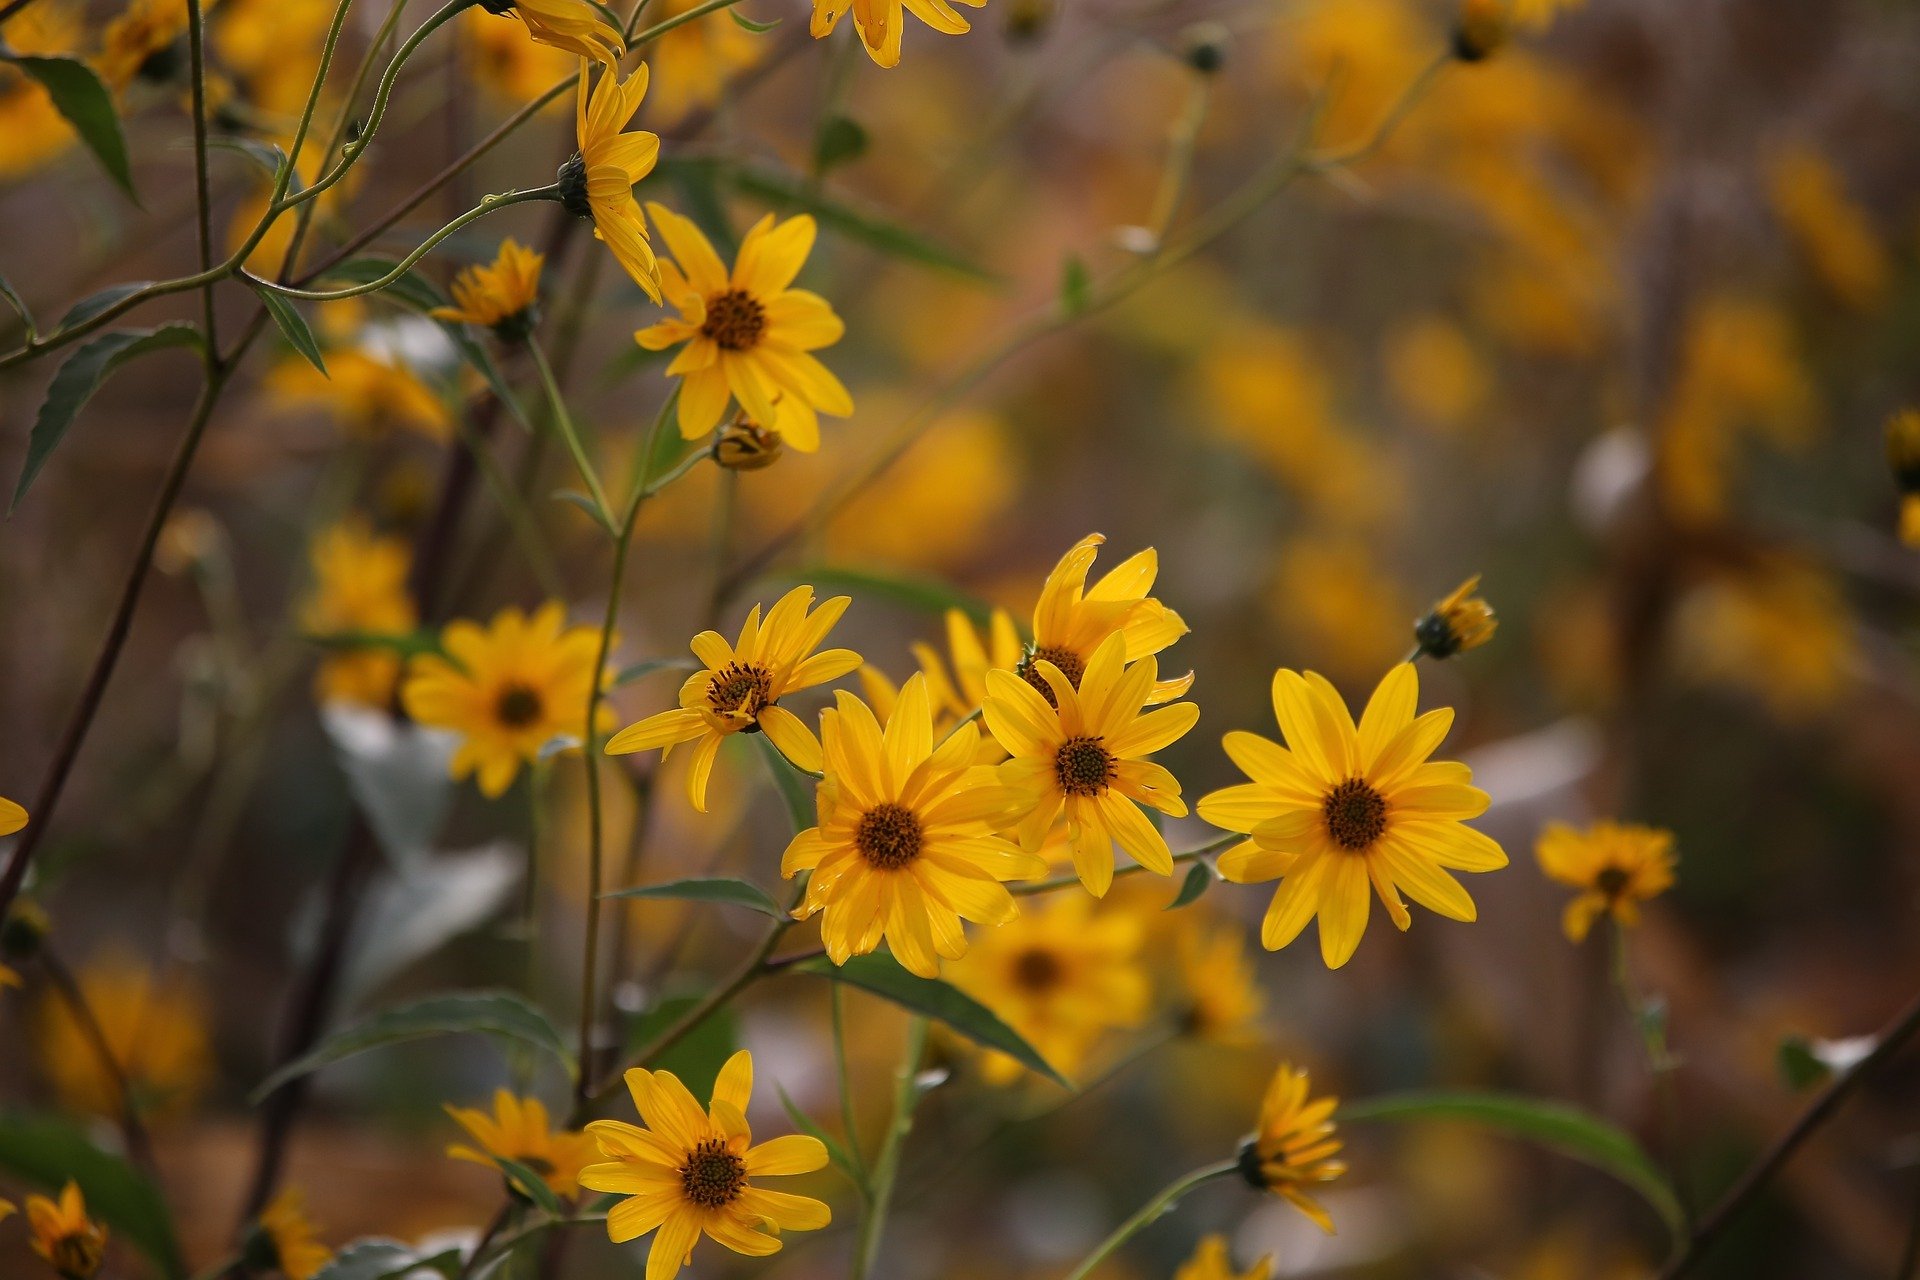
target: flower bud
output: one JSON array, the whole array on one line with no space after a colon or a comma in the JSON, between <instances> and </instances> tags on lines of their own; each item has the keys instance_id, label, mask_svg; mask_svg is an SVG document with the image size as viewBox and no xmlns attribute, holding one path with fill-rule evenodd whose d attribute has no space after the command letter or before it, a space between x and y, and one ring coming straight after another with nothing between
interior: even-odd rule
<instances>
[{"instance_id":1,"label":"flower bud","mask_svg":"<svg viewBox=\"0 0 1920 1280\"><path fill-rule=\"evenodd\" d=\"M737 416L721 433L712 450L715 462L725 469L737 471L759 470L772 465L781 456L783 444L779 434Z\"/></svg>"},{"instance_id":2,"label":"flower bud","mask_svg":"<svg viewBox=\"0 0 1920 1280\"><path fill-rule=\"evenodd\" d=\"M1188 66L1201 75L1210 76L1217 74L1224 65L1230 33L1220 22L1208 21L1192 24L1181 35L1181 56Z\"/></svg>"},{"instance_id":3,"label":"flower bud","mask_svg":"<svg viewBox=\"0 0 1920 1280\"><path fill-rule=\"evenodd\" d=\"M1492 638L1497 625L1493 609L1485 600L1473 594L1480 581L1480 575L1474 575L1415 623L1414 634L1420 653L1440 660L1480 646Z\"/></svg>"}]
</instances>

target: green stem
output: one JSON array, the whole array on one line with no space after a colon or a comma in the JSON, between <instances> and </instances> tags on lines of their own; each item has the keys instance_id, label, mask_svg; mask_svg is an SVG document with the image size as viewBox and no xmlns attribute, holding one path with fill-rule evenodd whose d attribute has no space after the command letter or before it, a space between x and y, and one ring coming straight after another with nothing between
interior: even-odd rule
<instances>
[{"instance_id":1,"label":"green stem","mask_svg":"<svg viewBox=\"0 0 1920 1280\"><path fill-rule=\"evenodd\" d=\"M1104 1261L1135 1235L1174 1207L1185 1195L1204 1184L1234 1175L1238 1170L1238 1162L1230 1160L1196 1169L1171 1183L1126 1220L1074 1269L1066 1280L1084 1280Z\"/></svg>"},{"instance_id":2,"label":"green stem","mask_svg":"<svg viewBox=\"0 0 1920 1280\"><path fill-rule=\"evenodd\" d=\"M208 167L208 138L206 106L204 46L204 17L201 0L187 0L191 98L196 178L196 203L199 263L203 273L212 268L211 196ZM217 358L218 345L214 285L211 281L203 289L203 332L206 339L206 359L211 362Z\"/></svg>"},{"instance_id":3,"label":"green stem","mask_svg":"<svg viewBox=\"0 0 1920 1280\"><path fill-rule=\"evenodd\" d=\"M853 1160L864 1190L868 1179L863 1152L858 1139L853 1098L845 1044L843 998L843 988L840 982L829 983L832 1037L843 1129L846 1137L846 1148Z\"/></svg>"},{"instance_id":4,"label":"green stem","mask_svg":"<svg viewBox=\"0 0 1920 1280\"><path fill-rule=\"evenodd\" d=\"M636 50L669 31L710 14L737 5L741 0L707 0L707 2L627 37L630 51ZM635 19L640 15L636 12Z\"/></svg>"},{"instance_id":5,"label":"green stem","mask_svg":"<svg viewBox=\"0 0 1920 1280\"><path fill-rule=\"evenodd\" d=\"M1683 1226L1690 1232L1696 1219L1695 1205L1680 1165L1680 1110L1673 1077L1675 1065L1663 1028L1654 1023L1647 1004L1632 980L1625 927L1615 919L1611 933L1611 969L1616 989L1631 1021L1648 1068L1660 1116L1660 1155L1681 1210Z\"/></svg>"},{"instance_id":6,"label":"green stem","mask_svg":"<svg viewBox=\"0 0 1920 1280\"><path fill-rule=\"evenodd\" d=\"M911 1128L914 1111L921 1093L917 1080L926 1048L929 1024L925 1017L914 1017L909 1025L906 1049L896 1073L892 1113L889 1126L869 1180L870 1200L858 1231L851 1274L852 1280L866 1280L876 1261L897 1178L904 1141Z\"/></svg>"},{"instance_id":7,"label":"green stem","mask_svg":"<svg viewBox=\"0 0 1920 1280\"><path fill-rule=\"evenodd\" d=\"M606 530L618 537L620 528L614 521L606 494L596 471L586 453L551 366L538 342L530 336L527 345L551 408L553 420L572 457L594 505L597 519Z\"/></svg>"},{"instance_id":8,"label":"green stem","mask_svg":"<svg viewBox=\"0 0 1920 1280\"><path fill-rule=\"evenodd\" d=\"M1211 853L1218 852L1246 839L1246 835L1236 832L1227 832L1198 847L1173 854L1172 860L1177 865L1197 860ZM1016 896L1031 896L1071 887L1080 883L1078 876L1073 873L1047 879L1009 885L1009 892ZM1114 869L1116 879L1148 870L1142 864L1135 863Z\"/></svg>"}]
</instances>

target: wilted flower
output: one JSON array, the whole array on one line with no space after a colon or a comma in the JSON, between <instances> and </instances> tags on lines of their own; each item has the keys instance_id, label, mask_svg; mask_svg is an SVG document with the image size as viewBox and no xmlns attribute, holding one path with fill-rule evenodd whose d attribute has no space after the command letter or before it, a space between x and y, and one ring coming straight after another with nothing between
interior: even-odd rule
<instances>
[{"instance_id":1,"label":"wilted flower","mask_svg":"<svg viewBox=\"0 0 1920 1280\"><path fill-rule=\"evenodd\" d=\"M1673 885L1675 859L1672 833L1663 829L1602 821L1581 832L1563 823L1552 823L1540 834L1535 851L1542 870L1552 879L1582 892L1567 905L1562 924L1569 941L1584 941L1595 921L1605 915L1626 928L1638 924L1640 903L1655 898Z\"/></svg>"},{"instance_id":2,"label":"wilted flower","mask_svg":"<svg viewBox=\"0 0 1920 1280\"><path fill-rule=\"evenodd\" d=\"M1256 1132L1242 1148L1239 1170L1251 1184L1285 1198L1329 1234L1334 1230L1330 1215L1311 1195L1311 1187L1333 1181L1348 1170L1344 1161L1335 1158L1342 1147L1332 1117L1338 1101L1330 1096L1309 1101L1309 1074L1283 1063L1277 1070L1263 1098Z\"/></svg>"}]
</instances>

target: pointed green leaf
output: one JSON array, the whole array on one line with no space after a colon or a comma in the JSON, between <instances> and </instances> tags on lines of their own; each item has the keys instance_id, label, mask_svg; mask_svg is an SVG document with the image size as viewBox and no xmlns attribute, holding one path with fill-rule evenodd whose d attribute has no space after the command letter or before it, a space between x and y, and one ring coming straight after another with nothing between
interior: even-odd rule
<instances>
[{"instance_id":1,"label":"pointed green leaf","mask_svg":"<svg viewBox=\"0 0 1920 1280\"><path fill-rule=\"evenodd\" d=\"M218 135L209 138L207 144L210 149L228 150L247 158L264 171L270 177L276 179L287 160L287 154L279 145L250 137L235 135ZM290 193L297 193L300 186L297 174L290 184Z\"/></svg>"},{"instance_id":2,"label":"pointed green leaf","mask_svg":"<svg viewBox=\"0 0 1920 1280\"><path fill-rule=\"evenodd\" d=\"M16 508L84 405L119 365L148 351L174 347L202 347L200 332L187 324L172 324L153 329L112 332L85 344L67 359L52 379L30 435L26 459L11 504Z\"/></svg>"},{"instance_id":3,"label":"pointed green leaf","mask_svg":"<svg viewBox=\"0 0 1920 1280\"><path fill-rule=\"evenodd\" d=\"M73 327L105 311L122 300L146 289L156 282L150 281L129 281L111 285L83 298L71 306L59 321L58 329L63 330Z\"/></svg>"},{"instance_id":4,"label":"pointed green leaf","mask_svg":"<svg viewBox=\"0 0 1920 1280\"><path fill-rule=\"evenodd\" d=\"M500 1167L507 1180L518 1193L554 1217L566 1217L567 1211L558 1197L537 1172L522 1162L495 1154L494 1160Z\"/></svg>"},{"instance_id":5,"label":"pointed green leaf","mask_svg":"<svg viewBox=\"0 0 1920 1280\"><path fill-rule=\"evenodd\" d=\"M30 311L10 282L4 276L0 276L0 296L21 320L27 337L30 341L38 336L36 325Z\"/></svg>"},{"instance_id":6,"label":"pointed green leaf","mask_svg":"<svg viewBox=\"0 0 1920 1280\"><path fill-rule=\"evenodd\" d=\"M290 300L268 289L259 289L255 291L287 341L324 376L329 376L323 357L311 329Z\"/></svg>"},{"instance_id":7,"label":"pointed green leaf","mask_svg":"<svg viewBox=\"0 0 1920 1280\"><path fill-rule=\"evenodd\" d=\"M1178 893L1165 909L1171 911L1190 905L1205 893L1215 881L1215 874L1205 861L1197 861L1187 874Z\"/></svg>"},{"instance_id":8,"label":"pointed green leaf","mask_svg":"<svg viewBox=\"0 0 1920 1280\"><path fill-rule=\"evenodd\" d=\"M152 1260L164 1275L174 1279L187 1273L174 1234L170 1212L154 1185L122 1159L95 1147L80 1129L64 1118L20 1112L0 1113L0 1167L16 1178L52 1193L71 1179L79 1185L90 1213Z\"/></svg>"},{"instance_id":9,"label":"pointed green leaf","mask_svg":"<svg viewBox=\"0 0 1920 1280\"><path fill-rule=\"evenodd\" d=\"M603 899L670 899L725 904L748 908L776 919L786 919L786 912L758 886L744 880L731 878L692 878L672 882L613 891L602 894Z\"/></svg>"},{"instance_id":10,"label":"pointed green leaf","mask_svg":"<svg viewBox=\"0 0 1920 1280\"><path fill-rule=\"evenodd\" d=\"M845 1146L822 1128L801 1110L784 1088L776 1082L776 1091L790 1120L798 1130L820 1142L827 1151L830 1162L857 1187L865 1191L864 1179Z\"/></svg>"},{"instance_id":11,"label":"pointed green leaf","mask_svg":"<svg viewBox=\"0 0 1920 1280\"><path fill-rule=\"evenodd\" d=\"M70 57L9 55L6 59L44 86L54 105L109 174L130 198L136 199L127 150L110 93L94 71L82 61Z\"/></svg>"}]
</instances>

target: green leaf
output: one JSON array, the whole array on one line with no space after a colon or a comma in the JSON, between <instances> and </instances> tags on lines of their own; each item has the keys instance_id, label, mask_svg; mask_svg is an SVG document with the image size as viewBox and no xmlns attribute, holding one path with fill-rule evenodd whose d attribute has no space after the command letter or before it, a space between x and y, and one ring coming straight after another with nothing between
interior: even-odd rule
<instances>
[{"instance_id":1,"label":"green leaf","mask_svg":"<svg viewBox=\"0 0 1920 1280\"><path fill-rule=\"evenodd\" d=\"M458 1250L446 1250L422 1257L413 1249L396 1241L381 1239L364 1239L343 1247L311 1280L396 1280L420 1268L430 1269L450 1278L459 1275L463 1257Z\"/></svg>"},{"instance_id":2,"label":"green leaf","mask_svg":"<svg viewBox=\"0 0 1920 1280\"><path fill-rule=\"evenodd\" d=\"M936 580L891 573L826 565L779 572L774 581L812 584L821 592L841 592L860 598L876 598L938 616L950 609L959 609L977 624L985 624L991 616L992 606L987 602Z\"/></svg>"},{"instance_id":3,"label":"green leaf","mask_svg":"<svg viewBox=\"0 0 1920 1280\"><path fill-rule=\"evenodd\" d=\"M782 21L778 18L762 22L749 19L736 8L729 8L727 12L737 25L748 31L756 33L764 33L773 29Z\"/></svg>"},{"instance_id":4,"label":"green leaf","mask_svg":"<svg viewBox=\"0 0 1920 1280\"><path fill-rule=\"evenodd\" d=\"M173 1279L186 1274L167 1207L155 1186L123 1160L94 1146L80 1129L63 1118L21 1112L0 1113L0 1167L21 1180L55 1192L70 1178L78 1184L91 1213L153 1261L164 1275Z\"/></svg>"},{"instance_id":5,"label":"green leaf","mask_svg":"<svg viewBox=\"0 0 1920 1280\"><path fill-rule=\"evenodd\" d=\"M1343 1122L1422 1120L1462 1121L1481 1125L1533 1142L1604 1171L1639 1193L1672 1229L1678 1229L1683 1219L1678 1200L1669 1182L1632 1137L1612 1125L1570 1105L1517 1095L1476 1092L1421 1091L1383 1096L1341 1106L1336 1118Z\"/></svg>"},{"instance_id":6,"label":"green leaf","mask_svg":"<svg viewBox=\"0 0 1920 1280\"><path fill-rule=\"evenodd\" d=\"M90 66L76 58L9 54L6 59L44 86L57 110L69 123L112 178L129 197L136 200L127 149L110 93Z\"/></svg>"},{"instance_id":7,"label":"green leaf","mask_svg":"<svg viewBox=\"0 0 1920 1280\"><path fill-rule=\"evenodd\" d=\"M50 384L30 435L27 457L9 509L16 508L77 415L102 384L123 363L149 351L181 346L202 347L202 338L196 329L186 324L169 324L155 329L120 331L107 334L83 345L62 365Z\"/></svg>"},{"instance_id":8,"label":"green leaf","mask_svg":"<svg viewBox=\"0 0 1920 1280\"><path fill-rule=\"evenodd\" d=\"M208 139L208 148L232 151L247 158L276 180L287 159L286 153L279 145L254 138L236 135L217 135ZM301 186L296 174L289 186L290 193L297 193Z\"/></svg>"},{"instance_id":9,"label":"green leaf","mask_svg":"<svg viewBox=\"0 0 1920 1280\"><path fill-rule=\"evenodd\" d=\"M62 330L70 328L94 317L126 298L149 287L156 282L143 280L119 283L109 286L83 298L71 306L59 322L58 328Z\"/></svg>"},{"instance_id":10,"label":"green leaf","mask_svg":"<svg viewBox=\"0 0 1920 1280\"><path fill-rule=\"evenodd\" d=\"M11 284L4 276L0 276L0 298L4 300L20 319L24 327L26 335L30 341L39 336L34 320L28 307Z\"/></svg>"},{"instance_id":11,"label":"green leaf","mask_svg":"<svg viewBox=\"0 0 1920 1280\"><path fill-rule=\"evenodd\" d=\"M1209 865L1204 860L1196 861L1187 874L1178 893L1165 909L1169 911L1186 907L1202 896L1215 881L1216 877Z\"/></svg>"},{"instance_id":12,"label":"green leaf","mask_svg":"<svg viewBox=\"0 0 1920 1280\"><path fill-rule=\"evenodd\" d=\"M737 1025L732 1010L724 1006L710 1014L651 1065L653 1069L670 1071L698 1097L707 1097L722 1066L738 1046ZM651 1043L700 1002L699 996L687 995L665 998L634 1022L628 1036L628 1047L636 1052Z\"/></svg>"},{"instance_id":13,"label":"green leaf","mask_svg":"<svg viewBox=\"0 0 1920 1280\"><path fill-rule=\"evenodd\" d=\"M848 116L835 114L822 121L816 136L814 160L815 173L824 175L840 165L859 159L868 150L869 140L867 132L858 122Z\"/></svg>"},{"instance_id":14,"label":"green leaf","mask_svg":"<svg viewBox=\"0 0 1920 1280\"><path fill-rule=\"evenodd\" d=\"M1076 255L1070 255L1063 264L1060 294L1061 309L1066 316L1080 316L1087 308L1091 295L1091 278L1085 262Z\"/></svg>"},{"instance_id":15,"label":"green leaf","mask_svg":"<svg viewBox=\"0 0 1920 1280\"><path fill-rule=\"evenodd\" d=\"M865 1179L844 1145L814 1122L793 1100L786 1090L776 1082L775 1087L783 1107L794 1126L802 1132L822 1143L828 1153L829 1161L858 1188L865 1190Z\"/></svg>"},{"instance_id":16,"label":"green leaf","mask_svg":"<svg viewBox=\"0 0 1920 1280\"><path fill-rule=\"evenodd\" d=\"M689 673L699 669L698 663L688 658L658 658L639 661L619 670L609 688L622 688L659 671L680 671Z\"/></svg>"},{"instance_id":17,"label":"green leaf","mask_svg":"<svg viewBox=\"0 0 1920 1280\"><path fill-rule=\"evenodd\" d=\"M817 802L808 784L810 779L787 760L764 734L755 734L755 738L766 761L774 782L786 807L793 831L797 833L817 824Z\"/></svg>"},{"instance_id":18,"label":"green leaf","mask_svg":"<svg viewBox=\"0 0 1920 1280\"><path fill-rule=\"evenodd\" d=\"M988 1009L944 980L923 978L906 971L890 954L875 953L852 957L843 965L835 966L826 956L796 963L793 971L810 973L862 989L941 1022L981 1046L1007 1054L1031 1070L1070 1089L1071 1083L1051 1066L1029 1044Z\"/></svg>"},{"instance_id":19,"label":"green leaf","mask_svg":"<svg viewBox=\"0 0 1920 1280\"><path fill-rule=\"evenodd\" d=\"M757 886L744 880L732 878L692 878L672 882L631 888L604 893L600 897L608 899L668 899L716 903L738 906L760 912L774 919L784 920L788 915L770 896Z\"/></svg>"},{"instance_id":20,"label":"green leaf","mask_svg":"<svg viewBox=\"0 0 1920 1280\"><path fill-rule=\"evenodd\" d=\"M554 1217L567 1217L567 1211L557 1196L537 1172L522 1162L495 1154L494 1160L499 1165L508 1181L520 1194Z\"/></svg>"},{"instance_id":21,"label":"green leaf","mask_svg":"<svg viewBox=\"0 0 1920 1280\"><path fill-rule=\"evenodd\" d=\"M330 376L316 340L310 328L299 312L287 298L268 289L257 289L256 293L288 342L324 376Z\"/></svg>"},{"instance_id":22,"label":"green leaf","mask_svg":"<svg viewBox=\"0 0 1920 1280\"><path fill-rule=\"evenodd\" d=\"M441 1035L485 1032L547 1051L572 1074L576 1066L559 1032L545 1014L518 995L502 991L433 996L380 1012L323 1040L314 1050L274 1072L251 1095L256 1104L286 1082L371 1049Z\"/></svg>"}]
</instances>

